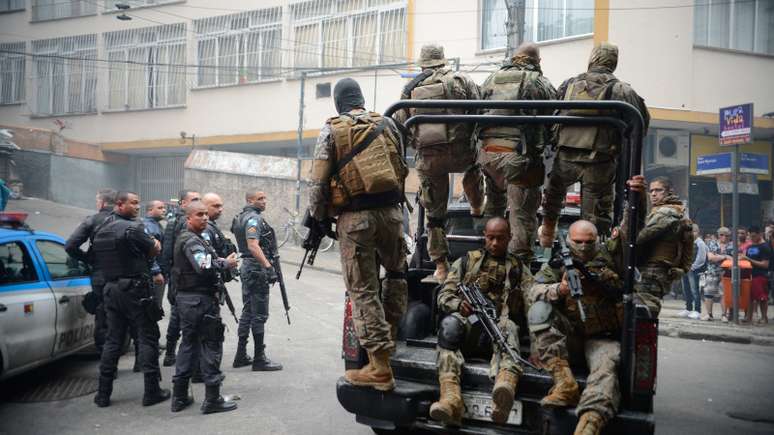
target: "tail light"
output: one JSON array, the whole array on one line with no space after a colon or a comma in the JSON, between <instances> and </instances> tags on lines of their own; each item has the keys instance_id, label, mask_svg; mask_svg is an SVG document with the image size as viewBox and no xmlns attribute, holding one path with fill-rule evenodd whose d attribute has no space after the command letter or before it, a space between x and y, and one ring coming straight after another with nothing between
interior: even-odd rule
<instances>
[{"instance_id":1,"label":"tail light","mask_svg":"<svg viewBox=\"0 0 774 435\"><path fill-rule=\"evenodd\" d=\"M342 350L342 357L347 361L358 361L360 351L360 347L354 327L352 316L352 305L348 294L345 298L345 303L343 327Z\"/></svg>"},{"instance_id":2,"label":"tail light","mask_svg":"<svg viewBox=\"0 0 774 435\"><path fill-rule=\"evenodd\" d=\"M657 351L658 325L657 321L649 319L638 319L636 323L635 335L634 380L634 392L652 394L655 390L657 367Z\"/></svg>"}]
</instances>

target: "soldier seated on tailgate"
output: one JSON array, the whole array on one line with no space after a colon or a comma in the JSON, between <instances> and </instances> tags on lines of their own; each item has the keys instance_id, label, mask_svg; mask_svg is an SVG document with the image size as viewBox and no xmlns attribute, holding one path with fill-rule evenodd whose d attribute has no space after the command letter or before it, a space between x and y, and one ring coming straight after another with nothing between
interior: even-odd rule
<instances>
[{"instance_id":1,"label":"soldier seated on tailgate","mask_svg":"<svg viewBox=\"0 0 774 435\"><path fill-rule=\"evenodd\" d=\"M471 251L454 262L443 288L438 295L438 306L447 316L442 320L438 334L438 350L437 367L441 392L439 401L431 404L430 417L451 426L460 426L464 407L461 395L460 381L465 360L463 355L472 356L491 356L490 374L495 380L492 397L494 407L491 419L497 423L506 423L512 407L519 378L523 371L521 364L510 357L507 352L501 352L490 341L483 345L481 339L487 335L479 327L471 325L467 317L472 314L472 307L462 296L458 288L459 282L479 284L484 295L492 300L497 308L498 324L512 349L519 351L519 319L524 319L524 300L523 291L530 288L532 279L529 269L522 264L517 257L507 252L507 247L510 240L510 229L507 221L499 216L488 220L484 231L485 249Z\"/></svg>"},{"instance_id":2,"label":"soldier seated on tailgate","mask_svg":"<svg viewBox=\"0 0 774 435\"><path fill-rule=\"evenodd\" d=\"M548 395L541 400L541 405L547 407L576 407L580 419L574 434L599 434L606 423L614 417L619 407L620 395L617 371L620 359L620 344L618 340L623 319L623 308L621 297L622 282L613 259L605 245L599 243L597 229L591 221L579 220L570 226L567 242L582 285L583 295L580 299L585 315L585 323L581 318L578 299L571 297L565 269L560 261L550 261L534 276L534 284L527 295L530 306L527 316L534 350L541 365L550 371L554 384ZM569 358L584 356L590 371L585 388L581 394L569 365ZM569 355L568 348L582 353Z\"/></svg>"}]
</instances>

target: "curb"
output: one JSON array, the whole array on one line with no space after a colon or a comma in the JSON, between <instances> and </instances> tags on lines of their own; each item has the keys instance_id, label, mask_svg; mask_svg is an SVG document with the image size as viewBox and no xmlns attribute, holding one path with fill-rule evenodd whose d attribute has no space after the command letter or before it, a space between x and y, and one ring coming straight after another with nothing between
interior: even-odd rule
<instances>
[{"instance_id":1,"label":"curb","mask_svg":"<svg viewBox=\"0 0 774 435\"><path fill-rule=\"evenodd\" d=\"M762 336L750 334L709 333L690 330L680 330L674 325L666 325L662 323L663 326L659 328L659 335L668 336L674 338L719 342L724 342L740 344L754 344L764 346L774 346L774 337Z\"/></svg>"}]
</instances>

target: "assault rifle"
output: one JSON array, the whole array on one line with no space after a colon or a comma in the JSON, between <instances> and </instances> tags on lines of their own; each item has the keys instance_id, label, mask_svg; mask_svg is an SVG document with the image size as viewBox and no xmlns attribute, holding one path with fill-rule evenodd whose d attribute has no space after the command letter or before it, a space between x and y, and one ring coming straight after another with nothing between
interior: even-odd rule
<instances>
[{"instance_id":1,"label":"assault rifle","mask_svg":"<svg viewBox=\"0 0 774 435\"><path fill-rule=\"evenodd\" d=\"M308 209L304 216L302 223L309 230L302 244L302 248L305 249L305 253L296 276L297 281L299 279L305 264L313 265L321 242L325 236L336 240L336 234L331 228L335 220L331 219L327 219L323 221L319 221L311 216Z\"/></svg>"},{"instance_id":2,"label":"assault rifle","mask_svg":"<svg viewBox=\"0 0 774 435\"><path fill-rule=\"evenodd\" d=\"M233 253L238 253L237 249L233 242L229 239L223 236L223 242L224 258L228 256ZM224 282L228 282L234 280L238 280L239 274L239 268L229 269L223 272L222 276Z\"/></svg>"},{"instance_id":3,"label":"assault rifle","mask_svg":"<svg viewBox=\"0 0 774 435\"><path fill-rule=\"evenodd\" d=\"M473 313L468 318L471 324L481 323L482 327L495 345L502 351L507 352L514 361L519 361L523 364L541 372L541 370L522 357L510 347L503 333L497 325L497 314L495 305L491 300L484 296L478 283L467 285L461 282L458 287L463 297L473 308Z\"/></svg>"},{"instance_id":4,"label":"assault rifle","mask_svg":"<svg viewBox=\"0 0 774 435\"><path fill-rule=\"evenodd\" d=\"M571 296L576 300L581 321L585 323L586 319L586 315L581 300L583 294L583 290L577 268L576 268L570 251L566 243L564 235L560 234L558 238L561 248L560 253L570 291Z\"/></svg>"},{"instance_id":5,"label":"assault rifle","mask_svg":"<svg viewBox=\"0 0 774 435\"><path fill-rule=\"evenodd\" d=\"M277 281L279 285L284 308L287 321L289 325L291 324L289 316L289 312L290 308L286 289L283 275L280 264L280 259L279 255L275 255L271 261L271 263L277 275Z\"/></svg>"}]
</instances>

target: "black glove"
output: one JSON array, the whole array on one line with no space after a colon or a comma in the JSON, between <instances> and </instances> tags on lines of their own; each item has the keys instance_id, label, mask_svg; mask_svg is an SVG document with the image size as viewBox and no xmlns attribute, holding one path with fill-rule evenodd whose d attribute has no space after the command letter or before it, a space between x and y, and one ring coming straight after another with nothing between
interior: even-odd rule
<instances>
[{"instance_id":1,"label":"black glove","mask_svg":"<svg viewBox=\"0 0 774 435\"><path fill-rule=\"evenodd\" d=\"M266 276L267 282L271 285L277 282L279 278L278 279L278 275L276 271L273 267L266 269Z\"/></svg>"}]
</instances>

